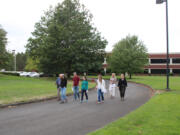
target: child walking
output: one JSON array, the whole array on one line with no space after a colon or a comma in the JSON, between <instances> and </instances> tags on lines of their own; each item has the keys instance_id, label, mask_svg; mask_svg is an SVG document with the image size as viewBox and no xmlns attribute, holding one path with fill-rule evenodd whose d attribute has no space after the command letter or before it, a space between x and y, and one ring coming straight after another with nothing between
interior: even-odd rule
<instances>
[{"instance_id":1,"label":"child walking","mask_svg":"<svg viewBox=\"0 0 180 135\"><path fill-rule=\"evenodd\" d=\"M100 104L98 103L103 103L104 101L104 93L106 93L105 82L102 78L102 75L98 75L97 86L96 85L98 97L98 102L96 103Z\"/></svg>"},{"instance_id":2,"label":"child walking","mask_svg":"<svg viewBox=\"0 0 180 135\"><path fill-rule=\"evenodd\" d=\"M86 103L88 100L88 93L87 95L88 87L88 82L86 76L84 76L83 79L81 86L81 104L83 101L84 93L86 97Z\"/></svg>"}]
</instances>

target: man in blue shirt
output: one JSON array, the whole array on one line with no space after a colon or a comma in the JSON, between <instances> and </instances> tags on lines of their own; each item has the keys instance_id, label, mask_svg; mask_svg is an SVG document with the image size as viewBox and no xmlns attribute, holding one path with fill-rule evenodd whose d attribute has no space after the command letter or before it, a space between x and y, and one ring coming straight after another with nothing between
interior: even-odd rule
<instances>
[{"instance_id":1,"label":"man in blue shirt","mask_svg":"<svg viewBox=\"0 0 180 135\"><path fill-rule=\"evenodd\" d=\"M56 79L57 91L57 99L59 102L60 98L60 93L61 87L60 89L61 79L61 74L58 75L60 76Z\"/></svg>"}]
</instances>

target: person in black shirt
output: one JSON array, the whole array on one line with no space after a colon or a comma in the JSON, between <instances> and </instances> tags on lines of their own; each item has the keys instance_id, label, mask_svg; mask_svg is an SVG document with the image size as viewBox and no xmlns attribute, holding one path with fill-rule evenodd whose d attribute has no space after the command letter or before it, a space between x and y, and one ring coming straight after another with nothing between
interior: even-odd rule
<instances>
[{"instance_id":1,"label":"person in black shirt","mask_svg":"<svg viewBox=\"0 0 180 135\"><path fill-rule=\"evenodd\" d=\"M67 84L67 80L64 75L61 75L61 85L60 83L61 91L61 103L66 103L67 101L66 92Z\"/></svg>"},{"instance_id":2,"label":"person in black shirt","mask_svg":"<svg viewBox=\"0 0 180 135\"><path fill-rule=\"evenodd\" d=\"M121 78L119 80L118 85L120 93L121 100L124 101L125 91L127 86L127 82L124 75L125 74L121 74Z\"/></svg>"}]
</instances>

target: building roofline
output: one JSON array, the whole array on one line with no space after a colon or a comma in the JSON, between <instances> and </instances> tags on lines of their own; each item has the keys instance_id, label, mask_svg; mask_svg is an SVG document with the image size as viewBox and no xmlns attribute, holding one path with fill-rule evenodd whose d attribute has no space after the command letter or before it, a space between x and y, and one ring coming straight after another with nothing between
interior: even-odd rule
<instances>
[{"instance_id":1,"label":"building roofline","mask_svg":"<svg viewBox=\"0 0 180 135\"><path fill-rule=\"evenodd\" d=\"M166 55L166 52L153 52L155 53L151 52L148 52L148 54L152 54L161 55ZM180 54L180 52L169 52L169 54ZM112 51L104 51L107 53L112 53Z\"/></svg>"}]
</instances>

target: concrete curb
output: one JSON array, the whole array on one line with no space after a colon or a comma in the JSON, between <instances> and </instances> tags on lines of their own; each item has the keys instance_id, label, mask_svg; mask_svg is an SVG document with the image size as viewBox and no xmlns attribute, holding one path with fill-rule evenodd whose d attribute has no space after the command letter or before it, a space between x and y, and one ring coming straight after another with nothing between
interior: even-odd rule
<instances>
[{"instance_id":1,"label":"concrete curb","mask_svg":"<svg viewBox=\"0 0 180 135\"><path fill-rule=\"evenodd\" d=\"M50 97L41 99L36 99L28 101L26 101L22 102L24 101L20 102L14 103L2 105L0 105L0 108L14 107L17 106L28 104L42 102L55 99L58 97L56 96L52 96L54 97ZM95 87L91 88L87 90L89 91L95 90ZM74 93L69 93L65 96L72 96L73 94Z\"/></svg>"}]
</instances>

